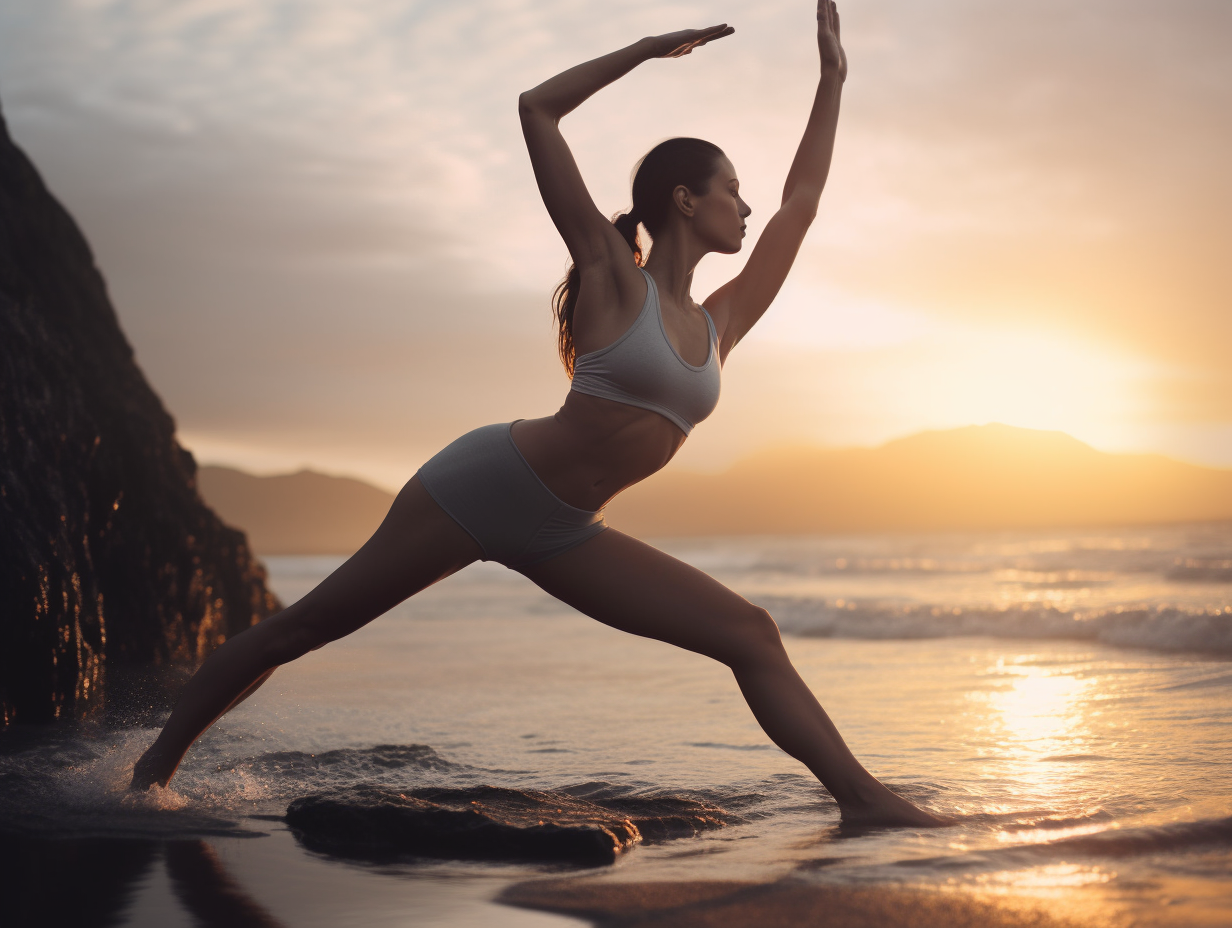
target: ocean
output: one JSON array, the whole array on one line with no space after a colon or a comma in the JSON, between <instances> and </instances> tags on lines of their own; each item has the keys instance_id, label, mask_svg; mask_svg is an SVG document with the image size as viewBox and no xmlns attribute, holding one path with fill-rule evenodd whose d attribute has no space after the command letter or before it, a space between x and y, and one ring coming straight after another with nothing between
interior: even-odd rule
<instances>
[{"instance_id":1,"label":"ocean","mask_svg":"<svg viewBox=\"0 0 1232 928\"><path fill-rule=\"evenodd\" d=\"M153 737L162 711L153 695L99 721L54 728L14 727L0 735L5 924L55 924L48 912L67 912L75 925L536 926L588 924L581 907L535 902L520 886L729 883L788 892L861 889L959 899L1098 925L1232 925L1232 524L1124 529L898 536L663 539L658 546L710 573L776 615L795 664L865 765L893 788L956 821L950 828L855 831L840 827L836 806L802 766L770 744L752 719L727 669L704 658L615 631L582 617L499 565L477 564L409 601L355 634L278 671L263 689L216 725L188 755L170 789L136 797L125 792L132 763ZM397 820L410 795L458 803L586 804L636 823L624 845L604 859L494 843L468 861L364 847ZM300 597L339 563L337 557L268 558L272 586L286 603ZM367 825L288 824L287 806L310 796L332 796ZM890 924L914 922L907 902Z\"/></svg>"}]
</instances>

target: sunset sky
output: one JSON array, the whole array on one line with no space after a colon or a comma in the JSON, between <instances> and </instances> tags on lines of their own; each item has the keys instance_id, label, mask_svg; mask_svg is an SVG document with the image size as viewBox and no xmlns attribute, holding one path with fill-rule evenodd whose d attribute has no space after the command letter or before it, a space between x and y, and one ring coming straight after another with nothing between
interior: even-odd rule
<instances>
[{"instance_id":1,"label":"sunset sky","mask_svg":"<svg viewBox=\"0 0 1232 928\"><path fill-rule=\"evenodd\" d=\"M561 69L652 33L729 21L737 34L681 60L651 62L568 117L562 125L602 211L625 208L632 163L659 139L684 134L710 138L729 152L751 207L750 244L773 211L817 81L813 7L805 0L691 3L570 0L365 0L6 0L0 7L0 98L12 132L89 236L138 359L200 460L274 473L307 465L396 487L445 442L475 425L554 412L568 386L555 355L548 299L568 257L539 201L517 124L516 95ZM988 422L1064 430L1104 450L1156 451L1189 461L1232 468L1232 5L1225 0L1037 0L850 0L840 6L850 69L831 180L794 272L770 315L727 362L721 406L680 452L679 466L711 471L768 444L870 445L921 430ZM699 299L740 269L743 255L703 261L693 295Z\"/></svg>"}]
</instances>

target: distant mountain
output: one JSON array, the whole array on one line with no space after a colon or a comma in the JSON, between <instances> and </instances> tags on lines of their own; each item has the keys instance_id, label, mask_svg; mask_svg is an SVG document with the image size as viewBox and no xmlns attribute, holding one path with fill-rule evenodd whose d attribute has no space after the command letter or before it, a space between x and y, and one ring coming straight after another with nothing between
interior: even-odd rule
<instances>
[{"instance_id":1,"label":"distant mountain","mask_svg":"<svg viewBox=\"0 0 1232 928\"><path fill-rule=\"evenodd\" d=\"M227 467L203 465L198 472L198 486L202 496L225 522L244 529L254 550L261 555L292 554L350 554L359 548L381 522L394 498L392 494L357 479L331 476L307 470L292 474L260 477Z\"/></svg>"},{"instance_id":2,"label":"distant mountain","mask_svg":"<svg viewBox=\"0 0 1232 928\"><path fill-rule=\"evenodd\" d=\"M802 448L757 453L717 476L664 471L620 496L607 509L611 524L640 535L914 531L1108 525L1232 519L1232 471L1204 468L1153 455L1125 455L1102 453L1065 434L995 424L916 434L873 449L830 450Z\"/></svg>"},{"instance_id":3,"label":"distant mountain","mask_svg":"<svg viewBox=\"0 0 1232 928\"><path fill-rule=\"evenodd\" d=\"M916 434L873 449L792 448L754 454L719 475L667 470L626 491L608 506L609 523L640 536L962 530L1113 525L1232 519L1232 471L1204 468L1153 455L1120 455L1101 452L1063 433L990 425ZM261 554L346 553L356 550L378 525L394 497L364 482L306 471L278 477L256 477L225 467L202 467L199 479L202 495L224 520L245 530L255 550Z\"/></svg>"}]
</instances>

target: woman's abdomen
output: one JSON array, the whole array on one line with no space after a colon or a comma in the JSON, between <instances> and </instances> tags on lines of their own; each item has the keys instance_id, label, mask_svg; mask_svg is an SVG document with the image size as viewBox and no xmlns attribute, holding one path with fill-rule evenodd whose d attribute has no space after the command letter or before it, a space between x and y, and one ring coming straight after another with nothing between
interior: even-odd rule
<instances>
[{"instance_id":1,"label":"woman's abdomen","mask_svg":"<svg viewBox=\"0 0 1232 928\"><path fill-rule=\"evenodd\" d=\"M674 455L686 437L678 427L656 413L597 397L571 392L555 416L515 423L512 434L515 444L544 484L562 501L582 510L598 510L621 490L659 471Z\"/></svg>"}]
</instances>

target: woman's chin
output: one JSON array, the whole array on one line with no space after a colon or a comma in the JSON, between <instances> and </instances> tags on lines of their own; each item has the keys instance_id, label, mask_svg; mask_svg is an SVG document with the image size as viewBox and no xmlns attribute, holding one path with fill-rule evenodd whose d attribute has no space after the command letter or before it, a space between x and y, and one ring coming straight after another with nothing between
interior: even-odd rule
<instances>
[{"instance_id":1,"label":"woman's chin","mask_svg":"<svg viewBox=\"0 0 1232 928\"><path fill-rule=\"evenodd\" d=\"M721 254L735 254L741 251L743 246L743 236L740 238L725 241L719 240L712 240L712 244L707 251Z\"/></svg>"}]
</instances>

